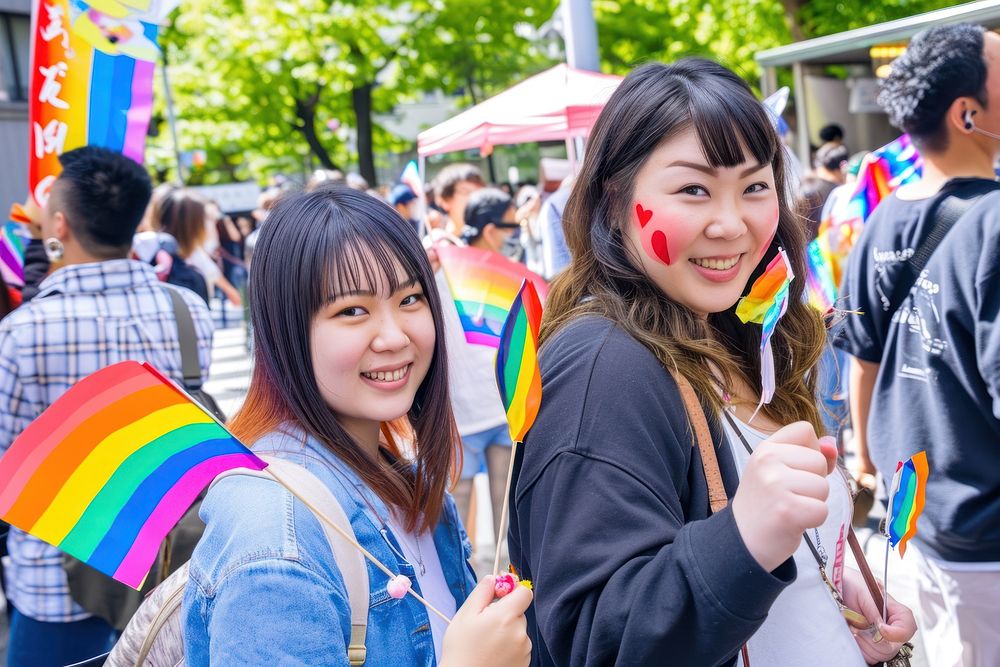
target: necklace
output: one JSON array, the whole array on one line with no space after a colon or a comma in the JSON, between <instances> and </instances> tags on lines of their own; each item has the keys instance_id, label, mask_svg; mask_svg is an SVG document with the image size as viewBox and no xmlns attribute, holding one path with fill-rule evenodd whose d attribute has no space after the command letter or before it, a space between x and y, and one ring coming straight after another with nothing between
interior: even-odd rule
<instances>
[{"instance_id":1,"label":"necklace","mask_svg":"<svg viewBox=\"0 0 1000 667\"><path fill-rule=\"evenodd\" d=\"M828 576L826 570L827 559L820 553L807 532L803 532L803 537L812 555L817 563L820 575L822 580L831 594L841 613L848 620L863 625L868 623L865 617L847 606L842 596ZM726 410L722 412L725 417L748 453L753 454L753 450L739 426ZM817 530L817 539L819 534Z\"/></svg>"},{"instance_id":2,"label":"necklace","mask_svg":"<svg viewBox=\"0 0 1000 667\"><path fill-rule=\"evenodd\" d=\"M379 531L388 546L398 558L412 567L421 576L427 574L420 545L419 534L415 536L415 550L411 548L408 539L404 539L405 530L401 524L395 533L399 542L399 550L389 535L390 528L386 519L381 515L367 496L367 487L361 484L358 488L358 493L364 503L378 522L380 526ZM343 479L348 489L352 484L340 470L333 466L334 473ZM410 553L409 557L404 553L407 549ZM412 561L416 560L416 566Z\"/></svg>"},{"instance_id":3,"label":"necklace","mask_svg":"<svg viewBox=\"0 0 1000 667\"><path fill-rule=\"evenodd\" d=\"M424 576L426 573L426 567L423 560L422 551L420 545L420 538L418 534L414 535L413 541L416 547L415 552L410 544L409 535L400 531L397 536L400 541L400 545L404 551L409 550L411 556L415 556L419 576Z\"/></svg>"}]
</instances>

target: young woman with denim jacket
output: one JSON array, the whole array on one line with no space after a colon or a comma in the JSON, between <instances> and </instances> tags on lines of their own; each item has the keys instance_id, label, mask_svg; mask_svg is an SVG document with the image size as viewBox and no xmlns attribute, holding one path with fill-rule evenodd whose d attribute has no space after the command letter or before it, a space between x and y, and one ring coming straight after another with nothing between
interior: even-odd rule
<instances>
[{"instance_id":1,"label":"young woman with denim jacket","mask_svg":"<svg viewBox=\"0 0 1000 667\"><path fill-rule=\"evenodd\" d=\"M256 343L254 369L246 401L230 425L233 433L257 452L286 458L312 471L340 501L360 544L393 570L409 577L415 590L453 619L449 626L409 595L397 600L387 593L385 574L369 565L370 588L366 666L399 667L403 665L526 665L530 650L524 614L532 595L523 587L495 603L491 576L477 586L469 563L469 543L446 487L454 481L459 445L448 398L446 361L440 305L426 254L408 224L386 205L365 194L347 189L323 189L283 200L272 211L258 241L249 286ZM214 484L201 506L207 529L192 558L184 605L186 656L190 664L276 664L346 665L351 622L347 591L319 522L298 500L270 480L233 476Z\"/></svg>"}]
</instances>

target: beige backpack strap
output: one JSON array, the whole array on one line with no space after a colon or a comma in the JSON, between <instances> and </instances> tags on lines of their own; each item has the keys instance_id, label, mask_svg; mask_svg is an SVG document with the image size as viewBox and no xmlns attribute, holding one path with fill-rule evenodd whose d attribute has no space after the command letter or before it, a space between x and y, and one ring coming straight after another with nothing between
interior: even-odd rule
<instances>
[{"instance_id":1,"label":"beige backpack strap","mask_svg":"<svg viewBox=\"0 0 1000 667\"><path fill-rule=\"evenodd\" d=\"M689 419L701 455L704 472L708 486L711 511L716 514L728 505L728 498L724 485L709 427L701 404L692 386L682 375L671 373L677 385Z\"/></svg>"},{"instance_id":2,"label":"beige backpack strap","mask_svg":"<svg viewBox=\"0 0 1000 667\"><path fill-rule=\"evenodd\" d=\"M362 554L322 521L320 521L336 562L343 576L351 612L351 634L347 651L350 666L362 666L366 659L366 639L370 592L367 567ZM304 467L277 457L262 455L263 459L306 500L349 534L355 534L341 504L324 483ZM274 480L266 471L254 471L247 469L238 469L227 473L248 475Z\"/></svg>"}]
</instances>

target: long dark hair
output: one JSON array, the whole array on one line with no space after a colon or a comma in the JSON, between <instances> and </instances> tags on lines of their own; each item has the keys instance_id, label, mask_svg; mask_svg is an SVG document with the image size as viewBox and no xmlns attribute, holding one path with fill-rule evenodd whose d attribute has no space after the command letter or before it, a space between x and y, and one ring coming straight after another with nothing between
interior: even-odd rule
<instances>
[{"instance_id":1,"label":"long dark hair","mask_svg":"<svg viewBox=\"0 0 1000 667\"><path fill-rule=\"evenodd\" d=\"M340 186L282 198L272 209L257 241L248 287L255 344L253 373L246 401L229 426L235 435L249 445L287 420L296 423L354 469L362 479L381 499L402 511L408 530L432 528L439 520L446 488L455 479L459 442L448 393L444 326L436 283L424 249L407 221L389 206L364 193ZM342 426L321 395L314 372L309 341L313 317L335 295L383 280L391 293L400 286L396 265L401 266L407 280L418 280L431 310L437 334L432 362L403 424L395 424L393 432L414 439L415 466L404 459L392 436L385 446L395 464L389 468L367 455Z\"/></svg>"},{"instance_id":2,"label":"long dark hair","mask_svg":"<svg viewBox=\"0 0 1000 667\"><path fill-rule=\"evenodd\" d=\"M638 172L659 143L693 126L709 163L715 168L738 166L748 157L773 168L779 203L778 240L785 246L796 277L790 289L789 306L772 339L775 358L777 392L764 412L779 423L805 419L822 428L815 398L815 376L810 371L821 356L826 338L819 315L802 302L805 270L805 242L801 223L789 208L783 149L766 111L740 77L715 62L687 58L671 65L650 63L631 72L612 95L595 124L584 162L563 215L563 228L573 259L570 267L555 280L549 294L541 334L543 342L577 316L596 313L611 319L651 350L664 365L674 368L691 381L703 401L717 409L723 408L715 373L719 373L726 388L738 376L750 387L760 390L760 326L741 324L733 307L703 320L687 308L669 299L643 272L623 241ZM748 283L747 290L777 252L777 240L767 252Z\"/></svg>"}]
</instances>

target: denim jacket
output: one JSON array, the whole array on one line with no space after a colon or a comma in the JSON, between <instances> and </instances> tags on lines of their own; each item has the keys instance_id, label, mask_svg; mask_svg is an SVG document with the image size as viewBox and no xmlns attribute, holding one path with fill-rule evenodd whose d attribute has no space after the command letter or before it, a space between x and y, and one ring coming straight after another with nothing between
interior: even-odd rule
<instances>
[{"instance_id":1,"label":"denim jacket","mask_svg":"<svg viewBox=\"0 0 1000 667\"><path fill-rule=\"evenodd\" d=\"M346 647L350 637L350 612L345 585L319 521L302 503L273 481L245 476L222 478L207 494L200 513L207 527L192 557L183 607L186 658L189 665L348 665ZM316 441L295 429L270 433L255 444L255 453L276 455L304 466L322 480L342 505L360 544L393 570L410 577L415 590L420 593L413 566L404 559L396 538L363 500L362 494L381 517L388 517L388 508L347 465ZM410 595L398 600L387 595L387 576L367 561L370 588L366 667L433 666L436 661L427 609ZM472 550L452 499L448 496L434 538L442 569L457 606L461 606L476 583L468 558Z\"/></svg>"}]
</instances>

